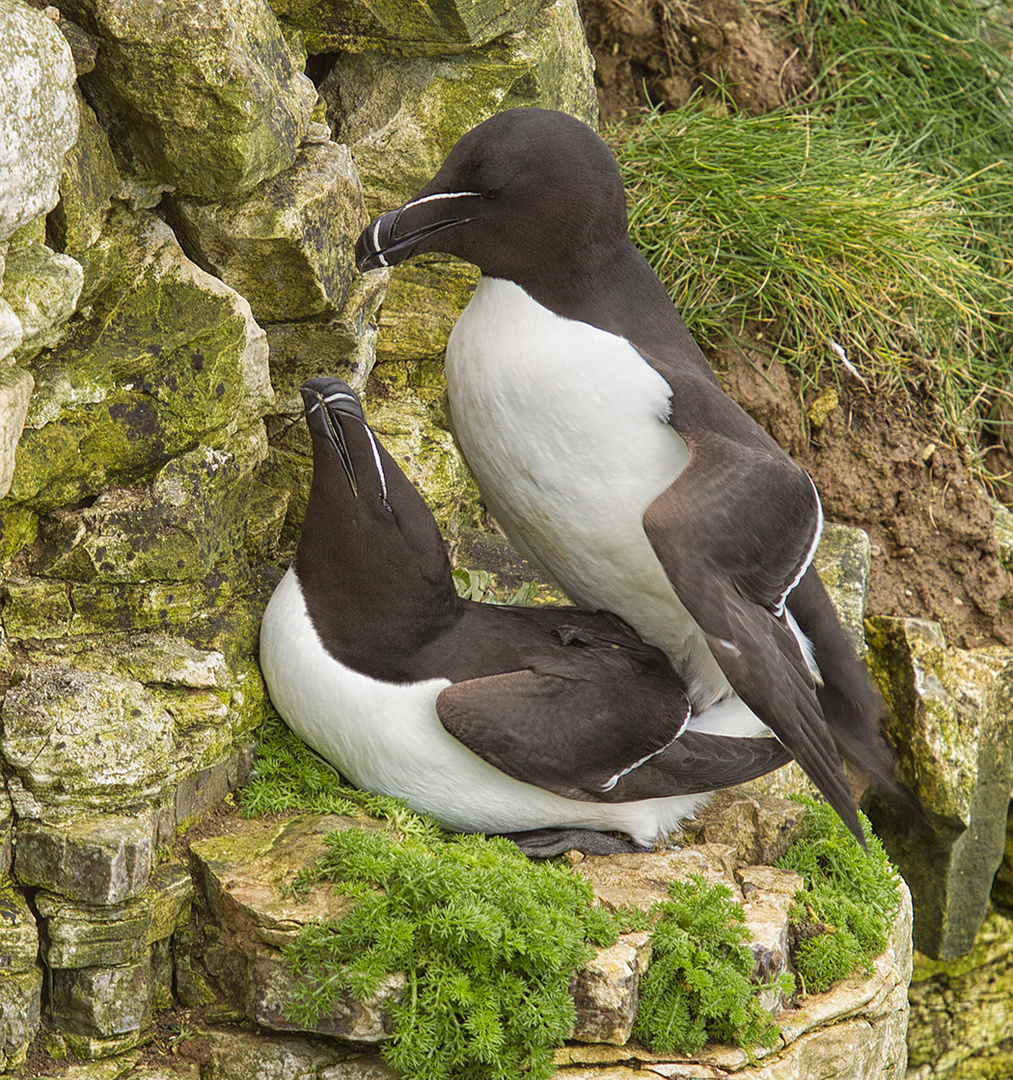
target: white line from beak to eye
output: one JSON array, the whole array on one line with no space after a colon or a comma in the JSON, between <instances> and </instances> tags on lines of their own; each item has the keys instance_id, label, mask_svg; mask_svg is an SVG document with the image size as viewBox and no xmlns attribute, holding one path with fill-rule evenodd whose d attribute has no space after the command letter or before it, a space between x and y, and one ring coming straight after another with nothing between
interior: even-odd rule
<instances>
[{"instance_id":1,"label":"white line from beak to eye","mask_svg":"<svg viewBox=\"0 0 1013 1080\"><path fill-rule=\"evenodd\" d=\"M328 396L323 399L324 403L329 404L338 400L344 400L353 401L357 403L357 399L350 393L340 392L340 391Z\"/></svg>"},{"instance_id":2,"label":"white line from beak to eye","mask_svg":"<svg viewBox=\"0 0 1013 1080\"><path fill-rule=\"evenodd\" d=\"M321 403L318 398L312 404L307 411L307 416L321 407Z\"/></svg>"},{"instance_id":3,"label":"white line from beak to eye","mask_svg":"<svg viewBox=\"0 0 1013 1080\"><path fill-rule=\"evenodd\" d=\"M433 201L463 197L480 197L481 193L469 191L464 191L460 192L453 192L437 193L414 200L406 204L402 207L402 211Z\"/></svg>"}]
</instances>

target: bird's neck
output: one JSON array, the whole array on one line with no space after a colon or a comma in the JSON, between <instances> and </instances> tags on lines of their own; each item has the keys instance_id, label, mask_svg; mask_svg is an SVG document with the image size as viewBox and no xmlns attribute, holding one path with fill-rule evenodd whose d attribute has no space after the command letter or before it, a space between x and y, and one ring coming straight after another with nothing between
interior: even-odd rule
<instances>
[{"instance_id":1,"label":"bird's neck","mask_svg":"<svg viewBox=\"0 0 1013 1080\"><path fill-rule=\"evenodd\" d=\"M452 626L460 616L461 603L454 588L445 547L431 514L417 515L401 531L385 520L379 529L368 515L334 513L334 503L326 498L326 482L315 477L294 565L312 623L327 651L339 661L363 673L390 681L412 681L411 658Z\"/></svg>"},{"instance_id":2,"label":"bird's neck","mask_svg":"<svg viewBox=\"0 0 1013 1080\"><path fill-rule=\"evenodd\" d=\"M554 264L551 273L541 272L516 282L544 307L565 318L580 321L625 338L641 351L654 356L666 356L675 352L712 380L713 375L704 355L690 334L662 283L643 256L628 239L624 239L601 250L578 252L571 258Z\"/></svg>"}]
</instances>

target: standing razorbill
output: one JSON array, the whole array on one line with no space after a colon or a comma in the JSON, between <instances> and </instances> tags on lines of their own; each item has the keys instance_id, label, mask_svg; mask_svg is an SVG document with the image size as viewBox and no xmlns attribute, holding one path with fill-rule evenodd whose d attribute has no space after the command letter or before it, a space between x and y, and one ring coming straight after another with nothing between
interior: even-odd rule
<instances>
[{"instance_id":1,"label":"standing razorbill","mask_svg":"<svg viewBox=\"0 0 1013 1080\"><path fill-rule=\"evenodd\" d=\"M615 611L646 641L663 648L686 682L694 713L736 696L752 712L740 735L772 730L861 841L856 811L837 748L885 788L893 788L893 756L879 732L882 703L845 634L811 562L823 527L820 501L810 477L723 391L656 275L629 239L623 185L612 152L587 125L561 112L519 108L496 115L461 137L432 181L403 206L371 222L358 241L359 270L390 266L421 252L447 252L479 266L483 276L447 342L446 369L451 426L491 512L520 552L555 578L578 605Z\"/></svg>"},{"instance_id":2,"label":"standing razorbill","mask_svg":"<svg viewBox=\"0 0 1013 1080\"><path fill-rule=\"evenodd\" d=\"M260 659L271 700L290 728L353 783L368 790L402 797L417 811L431 813L450 829L514 834L524 850L542 855L577 846L586 851L608 851L606 839L579 830L619 830L646 846L672 830L702 802L705 793L763 775L791 759L775 738L730 738L695 729L684 685L662 652L644 643L617 618L570 608L496 606L459 599L440 532L422 499L368 427L355 394L338 379L320 378L301 388L313 444L314 476L296 557L268 603L261 628ZM743 708L732 702L715 708L715 714ZM556 836L530 831L566 829Z\"/></svg>"}]
</instances>

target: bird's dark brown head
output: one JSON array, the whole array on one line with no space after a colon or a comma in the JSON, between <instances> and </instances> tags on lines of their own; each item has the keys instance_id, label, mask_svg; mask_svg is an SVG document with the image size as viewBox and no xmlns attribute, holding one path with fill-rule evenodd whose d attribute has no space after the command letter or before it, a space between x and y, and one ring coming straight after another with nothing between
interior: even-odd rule
<instances>
[{"instance_id":1,"label":"bird's dark brown head","mask_svg":"<svg viewBox=\"0 0 1013 1080\"><path fill-rule=\"evenodd\" d=\"M628 241L624 191L612 152L590 127L566 113L537 109L513 109L496 115L469 131L455 144L437 175L403 206L374 220L360 236L356 250L357 265L361 271L394 265L424 251L452 254L478 266L485 275L517 281L524 288L527 277L565 273L567 264Z\"/></svg>"}]
</instances>

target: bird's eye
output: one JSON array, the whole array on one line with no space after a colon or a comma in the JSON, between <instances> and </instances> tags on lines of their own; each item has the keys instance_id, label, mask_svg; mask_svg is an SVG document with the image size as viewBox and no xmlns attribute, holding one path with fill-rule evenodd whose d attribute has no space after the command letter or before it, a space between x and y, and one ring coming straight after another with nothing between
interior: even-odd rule
<instances>
[{"instance_id":1,"label":"bird's eye","mask_svg":"<svg viewBox=\"0 0 1013 1080\"><path fill-rule=\"evenodd\" d=\"M381 494L380 500L382 508L389 513L393 513L392 508L385 498Z\"/></svg>"},{"instance_id":2,"label":"bird's eye","mask_svg":"<svg viewBox=\"0 0 1013 1080\"><path fill-rule=\"evenodd\" d=\"M481 198L487 200L491 200L495 198L497 193L491 190L485 190L480 193Z\"/></svg>"}]
</instances>

